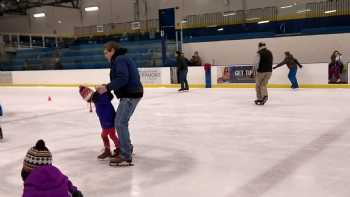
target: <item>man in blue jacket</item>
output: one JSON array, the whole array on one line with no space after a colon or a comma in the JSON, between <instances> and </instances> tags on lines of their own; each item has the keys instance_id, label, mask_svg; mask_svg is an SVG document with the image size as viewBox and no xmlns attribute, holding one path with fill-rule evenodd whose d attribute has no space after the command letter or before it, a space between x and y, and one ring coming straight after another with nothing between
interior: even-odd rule
<instances>
[{"instance_id":1,"label":"man in blue jacket","mask_svg":"<svg viewBox=\"0 0 350 197\"><path fill-rule=\"evenodd\" d=\"M102 94L108 91L114 91L115 96L120 99L120 101L116 111L115 124L120 143L120 154L111 159L110 164L111 166L128 165L132 164L132 150L130 136L128 127L130 118L132 115L137 105L143 96L143 88L138 71L137 66L130 58L126 56L127 50L122 48L120 48L119 44L113 41L110 41L105 44L104 54L109 63L110 69L110 82L106 85L100 85L95 88L101 94Z\"/></svg>"}]
</instances>

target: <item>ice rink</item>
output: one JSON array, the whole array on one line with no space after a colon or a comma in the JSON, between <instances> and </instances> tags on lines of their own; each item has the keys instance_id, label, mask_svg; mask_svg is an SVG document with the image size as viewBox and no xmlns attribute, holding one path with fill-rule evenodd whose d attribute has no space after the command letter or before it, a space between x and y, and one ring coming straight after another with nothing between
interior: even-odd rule
<instances>
[{"instance_id":1,"label":"ice rink","mask_svg":"<svg viewBox=\"0 0 350 197\"><path fill-rule=\"evenodd\" d=\"M108 167L108 161L98 161L96 157L103 147L100 137L100 127L96 114L88 112L88 105L81 99L77 88L46 88L0 87L0 102L5 113L1 120L5 138L0 143L0 197L21 197L23 187L20 172L25 154L38 139L44 139L53 156L53 163L88 197L275 197L350 197L350 171L350 89L301 89L297 91L286 89L269 89L270 99L266 106L254 106L255 93L254 89L193 89L187 93L177 93L175 89L145 89L145 96L138 106L130 124L132 141L135 152L133 167L119 168ZM53 101L47 101L50 95ZM114 98L115 107L118 101Z\"/></svg>"}]
</instances>

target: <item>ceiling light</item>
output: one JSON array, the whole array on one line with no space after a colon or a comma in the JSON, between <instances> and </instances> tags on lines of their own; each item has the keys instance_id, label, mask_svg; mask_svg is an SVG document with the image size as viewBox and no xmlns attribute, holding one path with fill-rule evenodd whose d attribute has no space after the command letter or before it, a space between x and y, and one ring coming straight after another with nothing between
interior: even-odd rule
<instances>
[{"instance_id":1,"label":"ceiling light","mask_svg":"<svg viewBox=\"0 0 350 197\"><path fill-rule=\"evenodd\" d=\"M99 9L99 7L97 6L93 6L91 7L86 7L85 10L87 12L91 12L100 10Z\"/></svg>"},{"instance_id":2,"label":"ceiling light","mask_svg":"<svg viewBox=\"0 0 350 197\"><path fill-rule=\"evenodd\" d=\"M334 13L338 10L329 10L327 11L323 12L326 14Z\"/></svg>"},{"instance_id":3,"label":"ceiling light","mask_svg":"<svg viewBox=\"0 0 350 197\"><path fill-rule=\"evenodd\" d=\"M188 20L186 19L184 19L180 22L183 24L188 22Z\"/></svg>"},{"instance_id":4,"label":"ceiling light","mask_svg":"<svg viewBox=\"0 0 350 197\"><path fill-rule=\"evenodd\" d=\"M34 16L32 17L37 18L42 18L46 16L46 14L44 13L37 13L32 15Z\"/></svg>"},{"instance_id":5,"label":"ceiling light","mask_svg":"<svg viewBox=\"0 0 350 197\"><path fill-rule=\"evenodd\" d=\"M223 15L224 17L231 16L233 16L237 14L234 12L224 12Z\"/></svg>"},{"instance_id":6,"label":"ceiling light","mask_svg":"<svg viewBox=\"0 0 350 197\"><path fill-rule=\"evenodd\" d=\"M282 9L290 8L294 6L292 5L289 5L280 7Z\"/></svg>"},{"instance_id":7,"label":"ceiling light","mask_svg":"<svg viewBox=\"0 0 350 197\"><path fill-rule=\"evenodd\" d=\"M279 7L282 9L290 8L296 5L296 3L292 4L290 4L285 6Z\"/></svg>"},{"instance_id":8,"label":"ceiling light","mask_svg":"<svg viewBox=\"0 0 350 197\"><path fill-rule=\"evenodd\" d=\"M268 20L264 20L266 21L259 21L258 24L263 24L271 22Z\"/></svg>"},{"instance_id":9,"label":"ceiling light","mask_svg":"<svg viewBox=\"0 0 350 197\"><path fill-rule=\"evenodd\" d=\"M298 10L296 13L298 14L312 11L309 9L305 9L303 10Z\"/></svg>"},{"instance_id":10,"label":"ceiling light","mask_svg":"<svg viewBox=\"0 0 350 197\"><path fill-rule=\"evenodd\" d=\"M254 18L248 18L245 20L250 21L261 19L257 17L252 17Z\"/></svg>"}]
</instances>

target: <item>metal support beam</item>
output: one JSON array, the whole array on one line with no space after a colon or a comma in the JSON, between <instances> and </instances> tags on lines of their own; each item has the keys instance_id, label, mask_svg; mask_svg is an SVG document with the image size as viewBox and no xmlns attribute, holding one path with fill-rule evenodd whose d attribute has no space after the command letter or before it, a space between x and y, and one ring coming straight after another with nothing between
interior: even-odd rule
<instances>
[{"instance_id":1,"label":"metal support beam","mask_svg":"<svg viewBox=\"0 0 350 197\"><path fill-rule=\"evenodd\" d=\"M20 36L21 35L17 34L17 48L21 48L20 43Z\"/></svg>"},{"instance_id":2,"label":"metal support beam","mask_svg":"<svg viewBox=\"0 0 350 197\"><path fill-rule=\"evenodd\" d=\"M33 36L29 35L29 40L30 44L29 42L30 46L28 47L33 48L32 37Z\"/></svg>"},{"instance_id":3,"label":"metal support beam","mask_svg":"<svg viewBox=\"0 0 350 197\"><path fill-rule=\"evenodd\" d=\"M80 0L39 0L41 1L35 0L23 0L19 1L13 0L1 0L1 2L4 6L4 7L0 9L0 15L7 14L18 14L25 15L27 10L31 8L39 7L44 6L49 6L62 7L78 9L80 8Z\"/></svg>"}]
</instances>

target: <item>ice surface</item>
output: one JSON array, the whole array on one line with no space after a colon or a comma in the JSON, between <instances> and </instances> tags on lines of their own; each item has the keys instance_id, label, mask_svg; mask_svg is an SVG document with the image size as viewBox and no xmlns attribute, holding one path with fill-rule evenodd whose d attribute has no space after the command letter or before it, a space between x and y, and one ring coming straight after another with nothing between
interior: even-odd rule
<instances>
[{"instance_id":1,"label":"ice surface","mask_svg":"<svg viewBox=\"0 0 350 197\"><path fill-rule=\"evenodd\" d=\"M100 127L96 114L88 112L88 105L81 99L77 88L42 88L0 87L0 99L5 115L1 121L5 139L0 142L0 197L22 196L23 183L20 176L23 159L28 149L39 139L43 138L53 154L54 165L60 168L87 197L125 197L129 196L148 197L298 197L350 197L350 133L350 89L301 89L297 91L286 89L269 89L270 99L266 106L254 106L255 93L253 89L194 89L187 93L177 93L175 89L145 89L145 96L138 106L130 124L132 142L135 148L134 166L126 168L113 168L108 166L108 162L97 161L96 157L103 147L100 137ZM47 100L50 95L53 101ZM117 105L116 98L113 103Z\"/></svg>"}]
</instances>

